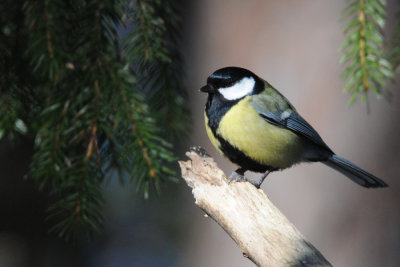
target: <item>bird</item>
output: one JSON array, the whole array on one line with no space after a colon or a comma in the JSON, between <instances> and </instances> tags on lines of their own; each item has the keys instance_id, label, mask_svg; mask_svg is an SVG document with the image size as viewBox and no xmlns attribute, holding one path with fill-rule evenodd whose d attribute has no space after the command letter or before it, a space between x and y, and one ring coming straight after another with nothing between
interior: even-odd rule
<instances>
[{"instance_id":1,"label":"bird","mask_svg":"<svg viewBox=\"0 0 400 267\"><path fill-rule=\"evenodd\" d=\"M211 142L216 149L238 167L229 177L229 181L247 181L259 188L267 176L273 172L286 169L301 162L320 162L338 171L356 183L366 188L376 188L388 186L384 181L334 153L322 139L316 131L296 110L289 100L269 83L250 71L239 67L224 67L213 72L207 79L207 84L198 90L208 94L204 112L206 131ZM264 173L255 181L248 179L244 175L246 171Z\"/></svg>"}]
</instances>

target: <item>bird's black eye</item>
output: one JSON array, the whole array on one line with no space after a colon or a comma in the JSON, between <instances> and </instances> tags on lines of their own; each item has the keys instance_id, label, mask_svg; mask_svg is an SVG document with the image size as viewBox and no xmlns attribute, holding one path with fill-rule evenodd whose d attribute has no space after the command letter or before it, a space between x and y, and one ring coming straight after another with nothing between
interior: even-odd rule
<instances>
[{"instance_id":1,"label":"bird's black eye","mask_svg":"<svg viewBox=\"0 0 400 267\"><path fill-rule=\"evenodd\" d=\"M212 87L216 89L221 88L228 87L232 86L235 82L236 81L229 77L216 77L212 75L207 79L207 84Z\"/></svg>"}]
</instances>

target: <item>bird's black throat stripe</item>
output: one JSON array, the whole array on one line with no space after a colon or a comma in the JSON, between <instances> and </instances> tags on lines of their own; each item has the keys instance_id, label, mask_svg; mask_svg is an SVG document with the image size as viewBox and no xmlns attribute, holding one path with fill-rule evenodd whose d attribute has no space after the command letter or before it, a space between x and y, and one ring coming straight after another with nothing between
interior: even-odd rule
<instances>
[{"instance_id":1,"label":"bird's black throat stripe","mask_svg":"<svg viewBox=\"0 0 400 267\"><path fill-rule=\"evenodd\" d=\"M209 126L212 130L215 136L215 133L222 118L230 108L236 104L239 100L233 101L224 101L219 98L221 97L210 93L207 100L206 107L206 114L208 118L208 124Z\"/></svg>"},{"instance_id":2,"label":"bird's black throat stripe","mask_svg":"<svg viewBox=\"0 0 400 267\"><path fill-rule=\"evenodd\" d=\"M217 134L217 129L221 120L228 110L240 100L230 101L221 101L218 96L210 94L207 101L206 108L206 113L208 120L208 124L213 134L220 144L219 148L230 161L234 163L247 170L258 172L264 172L268 170L273 171L277 169L270 166L264 165L254 160L247 156L241 151L237 148L232 145L226 140L224 138Z\"/></svg>"}]
</instances>

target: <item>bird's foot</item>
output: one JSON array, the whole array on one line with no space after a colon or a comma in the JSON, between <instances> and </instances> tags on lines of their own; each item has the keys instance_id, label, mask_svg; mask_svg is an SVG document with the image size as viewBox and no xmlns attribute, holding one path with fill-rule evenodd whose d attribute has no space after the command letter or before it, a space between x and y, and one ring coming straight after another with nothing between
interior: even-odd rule
<instances>
[{"instance_id":1,"label":"bird's foot","mask_svg":"<svg viewBox=\"0 0 400 267\"><path fill-rule=\"evenodd\" d=\"M229 176L229 185L232 182L248 182L255 186L256 188L260 188L262 181L260 183L259 179L258 181L253 181L247 178L243 175L238 173L235 171Z\"/></svg>"},{"instance_id":2,"label":"bird's foot","mask_svg":"<svg viewBox=\"0 0 400 267\"><path fill-rule=\"evenodd\" d=\"M256 188L260 188L261 185L270 172L271 171L266 171L260 178L254 181L246 178L244 175L244 171L242 174L241 170L237 170L233 172L232 173L229 177L229 183L233 182L248 182L255 186Z\"/></svg>"},{"instance_id":3,"label":"bird's foot","mask_svg":"<svg viewBox=\"0 0 400 267\"><path fill-rule=\"evenodd\" d=\"M268 170L262 175L261 175L259 179L255 181L250 181L256 188L260 188L261 185L267 176L269 175L270 171Z\"/></svg>"},{"instance_id":4,"label":"bird's foot","mask_svg":"<svg viewBox=\"0 0 400 267\"><path fill-rule=\"evenodd\" d=\"M244 176L244 174L239 173L235 171L229 176L228 180L229 178L229 183L234 182L244 182L249 180Z\"/></svg>"}]
</instances>

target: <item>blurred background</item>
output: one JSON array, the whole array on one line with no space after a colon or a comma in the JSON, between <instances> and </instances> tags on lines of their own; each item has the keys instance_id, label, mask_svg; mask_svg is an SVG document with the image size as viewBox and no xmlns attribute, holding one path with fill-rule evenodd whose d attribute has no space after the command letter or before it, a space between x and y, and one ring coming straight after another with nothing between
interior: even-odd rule
<instances>
[{"instance_id":1,"label":"blurred background","mask_svg":"<svg viewBox=\"0 0 400 267\"><path fill-rule=\"evenodd\" d=\"M207 0L193 2L185 15L183 46L187 74L186 81L192 115L191 137L180 145L180 158L185 159L184 152L190 145L201 145L212 155L223 170L228 174L236 167L220 156L211 145L205 133L203 114L206 96L197 91L213 71L224 66L238 66L250 69L282 92L336 153L350 160L386 181L390 188L368 190L355 184L340 174L320 164L303 164L269 176L261 187L273 202L321 253L335 266L400 266L400 182L398 178L400 171L400 110L399 81L390 87L393 94L391 103L369 97L369 114L365 105L358 101L351 107L347 105L349 96L342 92L343 82L339 77L344 68L338 64L340 46L344 39L339 18L345 1L316 1L247 1L231 0L215 1ZM79 240L73 243L66 243L47 233L44 210L46 206L46 198L35 191L34 185L22 179L30 159L32 144L26 143L14 148L0 144L0 172L4 178L0 180L0 209L2 220L0 224L0 266L243 266L254 266L252 262L243 257L238 247L219 226L194 205L190 190L183 182L165 185L160 196L143 200L141 194L136 194L134 185L120 185L116 180L104 184L106 196L104 232L93 241ZM393 0L389 2L389 16L393 16L400 5Z\"/></svg>"}]
</instances>

